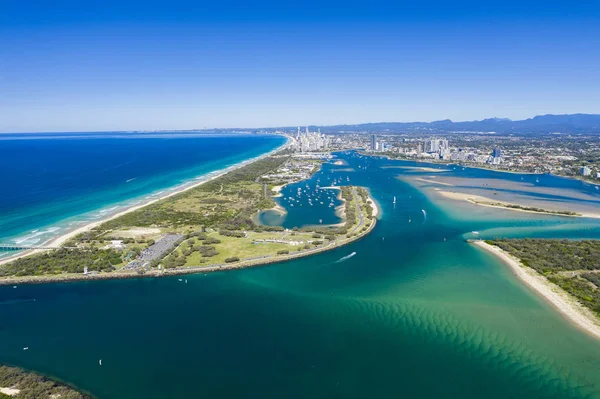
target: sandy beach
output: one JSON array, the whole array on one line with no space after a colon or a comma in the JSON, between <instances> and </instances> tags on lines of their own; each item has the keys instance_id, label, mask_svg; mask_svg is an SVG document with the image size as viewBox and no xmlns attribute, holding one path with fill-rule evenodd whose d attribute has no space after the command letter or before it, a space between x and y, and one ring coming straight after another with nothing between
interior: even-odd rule
<instances>
[{"instance_id":1,"label":"sandy beach","mask_svg":"<svg viewBox=\"0 0 600 399\"><path fill-rule=\"evenodd\" d=\"M520 260L504 251L498 247L488 244L483 241L473 241L472 243L478 247L496 256L509 266L516 276L539 295L546 300L570 321L579 328L583 330L596 338L600 339L600 321L591 311L580 304L575 299L562 289L549 281L534 270L530 268L523 266Z\"/></svg>"},{"instance_id":2,"label":"sandy beach","mask_svg":"<svg viewBox=\"0 0 600 399\"><path fill-rule=\"evenodd\" d=\"M508 205L527 206L531 205L526 205L514 203L509 203L478 195L440 190L436 190L437 193L446 198L454 200L463 200L479 206L501 209L511 211L531 213L540 214L544 214L554 216L571 217L600 218L600 213L588 212L578 212L574 215L553 213L555 212L572 211L569 209L547 209L548 212L514 208L507 207ZM496 205L492 203L497 203L503 205Z\"/></svg>"},{"instance_id":3,"label":"sandy beach","mask_svg":"<svg viewBox=\"0 0 600 399\"><path fill-rule=\"evenodd\" d=\"M289 145L289 140L281 146L269 152L257 157L249 159L216 172L210 172L214 175L195 182L198 177L191 181L183 184L178 188L164 195L145 201L135 206L127 207L123 210L119 212L93 222L84 225L69 231L47 242L42 244L44 247L57 248L74 237L80 234L97 227L104 223L162 200L179 194L197 187L224 175L232 171L269 156L279 151ZM42 252L48 251L50 249L36 249L17 253L19 254L0 259L0 265L13 261L20 258Z\"/></svg>"}]
</instances>

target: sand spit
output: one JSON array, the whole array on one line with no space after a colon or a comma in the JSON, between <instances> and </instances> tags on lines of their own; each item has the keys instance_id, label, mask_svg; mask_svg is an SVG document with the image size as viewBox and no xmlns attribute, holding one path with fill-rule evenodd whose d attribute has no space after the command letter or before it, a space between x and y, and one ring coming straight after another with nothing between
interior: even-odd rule
<instances>
[{"instance_id":1,"label":"sand spit","mask_svg":"<svg viewBox=\"0 0 600 399\"><path fill-rule=\"evenodd\" d=\"M550 209L546 212L542 211L537 211L525 209L513 208L508 206L523 206L528 207L531 205L524 205L513 203L509 203L478 195L440 190L436 190L436 192L446 198L454 200L463 200L471 203L475 205L506 210L513 211L549 215L554 216L571 217L600 218L600 213L588 212L581 212L572 215L566 214L556 213L554 212L569 211L571 210L560 210Z\"/></svg>"},{"instance_id":2,"label":"sand spit","mask_svg":"<svg viewBox=\"0 0 600 399\"><path fill-rule=\"evenodd\" d=\"M385 169L402 169L411 170L419 172L434 172L432 173L448 172L451 170L447 169L440 169L428 167L403 166L398 166L391 165L387 166L383 166L380 168Z\"/></svg>"},{"instance_id":3,"label":"sand spit","mask_svg":"<svg viewBox=\"0 0 600 399\"><path fill-rule=\"evenodd\" d=\"M516 276L539 295L547 301L576 326L588 333L596 338L600 339L600 320L588 309L582 305L574 298L561 288L552 283L532 269L524 266L519 259L511 255L500 248L482 241L473 241L472 243L501 259L505 264L509 266Z\"/></svg>"}]
</instances>

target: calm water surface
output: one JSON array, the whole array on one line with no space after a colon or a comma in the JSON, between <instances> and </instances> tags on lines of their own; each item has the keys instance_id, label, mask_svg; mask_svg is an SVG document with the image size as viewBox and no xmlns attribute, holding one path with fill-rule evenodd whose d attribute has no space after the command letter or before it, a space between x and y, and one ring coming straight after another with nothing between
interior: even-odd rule
<instances>
[{"instance_id":1,"label":"calm water surface","mask_svg":"<svg viewBox=\"0 0 600 399\"><path fill-rule=\"evenodd\" d=\"M369 187L384 212L375 230L364 239L330 252L281 264L229 272L189 276L187 285L174 278L129 280L13 287L0 287L0 362L22 366L63 379L102 398L388 398L392 397L425 398L457 397L464 398L600 398L600 343L577 330L525 287L501 263L464 242L470 232L477 229L485 236L501 231L504 236L517 235L583 237L600 238L600 222L588 219L571 219L492 210L474 216L448 203L432 202L419 191L394 178L407 170L380 168L401 163L379 159L367 159L343 153L349 165L342 168L328 164L310 180L334 177ZM494 179L512 179L521 177L480 170L459 170L451 173ZM543 184L582 190L579 183L544 175ZM289 207L288 221L304 220L305 207ZM325 206L309 220L332 218L333 207ZM339 259L354 251L357 255L339 263ZM292 193L304 183L287 187Z\"/></svg>"}]
</instances>

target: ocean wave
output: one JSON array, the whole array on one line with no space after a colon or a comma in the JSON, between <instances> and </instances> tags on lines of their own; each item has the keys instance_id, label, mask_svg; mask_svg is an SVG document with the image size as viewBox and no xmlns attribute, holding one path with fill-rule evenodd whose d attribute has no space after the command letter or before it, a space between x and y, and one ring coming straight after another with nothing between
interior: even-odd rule
<instances>
[{"instance_id":1,"label":"ocean wave","mask_svg":"<svg viewBox=\"0 0 600 399\"><path fill-rule=\"evenodd\" d=\"M42 241L44 235L51 234L61 229L59 227L52 227L42 230L32 230L29 235L17 238L12 241L14 244L21 245L31 245L39 243Z\"/></svg>"}]
</instances>

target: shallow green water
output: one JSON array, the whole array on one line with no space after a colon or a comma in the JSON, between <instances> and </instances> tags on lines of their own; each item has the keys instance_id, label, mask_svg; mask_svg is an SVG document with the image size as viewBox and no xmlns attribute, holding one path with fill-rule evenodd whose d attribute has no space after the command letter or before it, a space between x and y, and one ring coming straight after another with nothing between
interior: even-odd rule
<instances>
[{"instance_id":1,"label":"shallow green water","mask_svg":"<svg viewBox=\"0 0 600 399\"><path fill-rule=\"evenodd\" d=\"M363 239L337 250L287 263L229 272L189 276L187 285L174 278L7 287L0 287L0 362L27 367L66 380L103 398L254 398L332 398L447 397L476 398L543 397L572 398L600 397L600 343L579 332L517 280L500 262L463 241L470 231L478 230L485 236L501 230L504 236L531 234L538 236L600 237L600 222L513 213L489 209L475 213L440 202L433 203L415 189L393 178L402 170L379 168L393 162L345 155L354 172L331 172L328 164L313 179L329 176L350 177L350 183L369 187L384 211L375 231ZM467 170L463 172L486 178L514 178L492 172ZM572 182L549 177L545 184L568 185ZM340 259L354 251L356 255L340 263ZM289 219L299 217L290 208Z\"/></svg>"}]
</instances>

